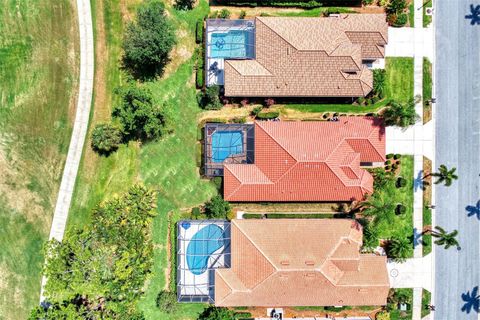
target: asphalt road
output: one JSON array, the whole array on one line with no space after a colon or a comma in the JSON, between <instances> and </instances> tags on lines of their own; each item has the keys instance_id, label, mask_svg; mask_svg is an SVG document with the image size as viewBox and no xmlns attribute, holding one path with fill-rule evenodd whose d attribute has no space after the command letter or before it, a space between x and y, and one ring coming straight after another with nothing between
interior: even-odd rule
<instances>
[{"instance_id":1,"label":"asphalt road","mask_svg":"<svg viewBox=\"0 0 480 320\"><path fill-rule=\"evenodd\" d=\"M467 206L475 206L480 199L479 185L480 181L480 53L479 49L480 35L480 25L470 25L471 20L465 18L470 12L470 4L480 5L480 0L469 0L437 0L435 12L436 16L436 96L437 100L436 147L436 165L444 164L450 167L457 167L459 178L451 187L438 186L436 196L436 223L449 231L457 228L460 233L458 238L462 250L436 248L435 307L435 320L480 319L478 310L474 310L474 301L470 298L470 304L466 301L474 288L480 284L480 205L475 209L470 208L474 214L468 216ZM462 307L468 308L462 312Z\"/></svg>"}]
</instances>

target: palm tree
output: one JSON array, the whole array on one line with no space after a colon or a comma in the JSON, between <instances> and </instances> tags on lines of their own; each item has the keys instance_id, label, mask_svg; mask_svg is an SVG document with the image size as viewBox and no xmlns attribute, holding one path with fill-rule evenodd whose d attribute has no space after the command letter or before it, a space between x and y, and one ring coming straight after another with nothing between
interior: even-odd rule
<instances>
[{"instance_id":1,"label":"palm tree","mask_svg":"<svg viewBox=\"0 0 480 320\"><path fill-rule=\"evenodd\" d=\"M393 101L389 104L382 115L384 119L387 126L396 126L404 128L414 125L419 117L415 111L415 102L413 99L406 103L401 103Z\"/></svg>"},{"instance_id":2,"label":"palm tree","mask_svg":"<svg viewBox=\"0 0 480 320\"><path fill-rule=\"evenodd\" d=\"M411 256L413 248L413 245L409 239L405 237L394 237L390 240L388 248L388 256L397 262L404 262L407 258Z\"/></svg>"},{"instance_id":3,"label":"palm tree","mask_svg":"<svg viewBox=\"0 0 480 320\"><path fill-rule=\"evenodd\" d=\"M362 211L362 215L366 217L371 217L373 222L376 224L385 221L389 223L394 223L395 219L395 212L396 204L391 200L394 199L386 189L385 192L374 192L366 201L362 203L363 208L366 208Z\"/></svg>"},{"instance_id":4,"label":"palm tree","mask_svg":"<svg viewBox=\"0 0 480 320\"><path fill-rule=\"evenodd\" d=\"M434 184L444 183L445 187L446 185L447 187L451 185L453 180L457 180L458 176L455 174L456 168L454 167L450 170L443 164L439 166L438 172L432 173L429 175L436 177L437 179Z\"/></svg>"},{"instance_id":5,"label":"palm tree","mask_svg":"<svg viewBox=\"0 0 480 320\"><path fill-rule=\"evenodd\" d=\"M445 247L445 249L449 249L450 247L455 246L459 251L461 248L456 238L458 234L458 230L455 230L449 233L439 226L436 226L435 229L439 231L429 230L428 232L434 237L438 239L434 243Z\"/></svg>"}]
</instances>

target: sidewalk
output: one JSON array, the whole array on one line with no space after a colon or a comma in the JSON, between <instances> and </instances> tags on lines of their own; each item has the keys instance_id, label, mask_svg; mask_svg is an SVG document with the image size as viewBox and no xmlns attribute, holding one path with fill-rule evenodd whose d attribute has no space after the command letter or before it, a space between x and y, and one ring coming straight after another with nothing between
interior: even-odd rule
<instances>
[{"instance_id":1,"label":"sidewalk","mask_svg":"<svg viewBox=\"0 0 480 320\"><path fill-rule=\"evenodd\" d=\"M49 239L55 239L62 242L64 234L73 192L87 132L92 100L94 69L94 45L90 0L77 0L77 10L79 25L80 53L80 77L78 98L73 130L67 156L52 222ZM42 281L40 297L40 302L44 301L43 291L46 283L46 278L42 276Z\"/></svg>"}]
</instances>

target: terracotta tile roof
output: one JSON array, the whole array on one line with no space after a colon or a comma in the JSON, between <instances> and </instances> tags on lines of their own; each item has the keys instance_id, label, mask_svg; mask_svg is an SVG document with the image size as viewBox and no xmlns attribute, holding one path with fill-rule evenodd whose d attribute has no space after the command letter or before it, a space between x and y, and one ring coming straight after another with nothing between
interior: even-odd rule
<instances>
[{"instance_id":1,"label":"terracotta tile roof","mask_svg":"<svg viewBox=\"0 0 480 320\"><path fill-rule=\"evenodd\" d=\"M356 222L351 220L325 219L264 219L262 220L232 220L231 229L231 268L217 269L215 275L215 305L220 306L321 306L348 305L385 305L389 287L385 257L359 254L359 249L362 243L362 230ZM229 282L229 277L238 280Z\"/></svg>"},{"instance_id":2,"label":"terracotta tile roof","mask_svg":"<svg viewBox=\"0 0 480 320\"><path fill-rule=\"evenodd\" d=\"M255 60L225 60L225 96L312 97L348 97L365 96L371 91L373 83L372 72L362 64L362 60L384 58L384 47L387 42L387 25L384 14L349 14L336 17L320 18L284 17L256 17L255 47L256 55Z\"/></svg>"},{"instance_id":3,"label":"terracotta tile roof","mask_svg":"<svg viewBox=\"0 0 480 320\"><path fill-rule=\"evenodd\" d=\"M341 117L338 122L255 122L255 164L224 164L224 196L226 200L250 202L265 201L342 201L361 200L364 195L373 191L373 177L359 166L361 162L385 162L385 136L383 124L379 119L364 117Z\"/></svg>"}]
</instances>

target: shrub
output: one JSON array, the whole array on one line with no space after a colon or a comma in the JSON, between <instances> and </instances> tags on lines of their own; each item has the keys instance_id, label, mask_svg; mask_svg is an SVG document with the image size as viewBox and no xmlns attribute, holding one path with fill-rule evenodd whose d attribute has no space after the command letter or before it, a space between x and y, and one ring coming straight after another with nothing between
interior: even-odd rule
<instances>
[{"instance_id":1,"label":"shrub","mask_svg":"<svg viewBox=\"0 0 480 320\"><path fill-rule=\"evenodd\" d=\"M174 5L177 10L189 10L193 9L194 3L195 5L195 0L176 0L175 4Z\"/></svg>"},{"instance_id":2,"label":"shrub","mask_svg":"<svg viewBox=\"0 0 480 320\"><path fill-rule=\"evenodd\" d=\"M237 118L233 118L232 121L234 123L246 123L246 118L244 117L235 117Z\"/></svg>"},{"instance_id":3,"label":"shrub","mask_svg":"<svg viewBox=\"0 0 480 320\"><path fill-rule=\"evenodd\" d=\"M204 82L205 78L204 69L202 68L198 68L196 72L196 87L200 89L204 87Z\"/></svg>"},{"instance_id":4,"label":"shrub","mask_svg":"<svg viewBox=\"0 0 480 320\"><path fill-rule=\"evenodd\" d=\"M396 24L397 16L395 13L391 13L387 14L387 21L390 26L392 26Z\"/></svg>"},{"instance_id":5,"label":"shrub","mask_svg":"<svg viewBox=\"0 0 480 320\"><path fill-rule=\"evenodd\" d=\"M362 4L366 6L367 5L371 5L373 2L373 0L362 0Z\"/></svg>"},{"instance_id":6,"label":"shrub","mask_svg":"<svg viewBox=\"0 0 480 320\"><path fill-rule=\"evenodd\" d=\"M377 96L381 94L383 95L385 91L386 85L386 71L383 69L374 69L373 72L373 94Z\"/></svg>"},{"instance_id":7,"label":"shrub","mask_svg":"<svg viewBox=\"0 0 480 320\"><path fill-rule=\"evenodd\" d=\"M263 109L263 107L259 106L258 107L254 107L252 111L252 115L255 116L257 116Z\"/></svg>"},{"instance_id":8,"label":"shrub","mask_svg":"<svg viewBox=\"0 0 480 320\"><path fill-rule=\"evenodd\" d=\"M402 215L406 213L406 207L404 205L400 204L398 204L395 209L395 213L398 215Z\"/></svg>"},{"instance_id":9,"label":"shrub","mask_svg":"<svg viewBox=\"0 0 480 320\"><path fill-rule=\"evenodd\" d=\"M164 67L169 61L169 54L176 41L173 27L165 14L164 4L157 0L141 3L137 11L137 17L135 22L130 22L127 26L123 46L124 51L123 62L124 66L135 78L144 79L152 78L163 73Z\"/></svg>"},{"instance_id":10,"label":"shrub","mask_svg":"<svg viewBox=\"0 0 480 320\"><path fill-rule=\"evenodd\" d=\"M357 103L360 105L363 105L365 102L365 98L364 97L360 97L357 99Z\"/></svg>"},{"instance_id":11,"label":"shrub","mask_svg":"<svg viewBox=\"0 0 480 320\"><path fill-rule=\"evenodd\" d=\"M244 19L246 16L246 11L245 10L241 10L239 15L239 19Z\"/></svg>"},{"instance_id":12,"label":"shrub","mask_svg":"<svg viewBox=\"0 0 480 320\"><path fill-rule=\"evenodd\" d=\"M252 314L248 312L236 312L233 319L241 320L242 319L248 319L252 318Z\"/></svg>"},{"instance_id":13,"label":"shrub","mask_svg":"<svg viewBox=\"0 0 480 320\"><path fill-rule=\"evenodd\" d=\"M241 100L240 103L242 107L246 107L248 105L249 101L249 100L245 98Z\"/></svg>"},{"instance_id":14,"label":"shrub","mask_svg":"<svg viewBox=\"0 0 480 320\"><path fill-rule=\"evenodd\" d=\"M268 99L265 99L264 104L267 108L270 107L275 104L275 103L274 99L270 98L266 98Z\"/></svg>"},{"instance_id":15,"label":"shrub","mask_svg":"<svg viewBox=\"0 0 480 320\"><path fill-rule=\"evenodd\" d=\"M386 165L388 166L385 166L385 170L389 171L390 170L392 169L390 165Z\"/></svg>"},{"instance_id":16,"label":"shrub","mask_svg":"<svg viewBox=\"0 0 480 320\"><path fill-rule=\"evenodd\" d=\"M274 119L278 118L280 114L279 113L278 111L271 111L267 112L262 112L258 113L256 117L259 119Z\"/></svg>"},{"instance_id":17,"label":"shrub","mask_svg":"<svg viewBox=\"0 0 480 320\"><path fill-rule=\"evenodd\" d=\"M203 37L204 33L203 30L204 26L204 22L205 21L201 20L197 22L196 27L196 44L203 43Z\"/></svg>"},{"instance_id":18,"label":"shrub","mask_svg":"<svg viewBox=\"0 0 480 320\"><path fill-rule=\"evenodd\" d=\"M395 14L398 15L402 13L406 9L407 5L406 0L390 0L388 5L387 6L387 13Z\"/></svg>"},{"instance_id":19,"label":"shrub","mask_svg":"<svg viewBox=\"0 0 480 320\"><path fill-rule=\"evenodd\" d=\"M393 170L396 170L398 167L399 166L395 163L394 162L391 166Z\"/></svg>"},{"instance_id":20,"label":"shrub","mask_svg":"<svg viewBox=\"0 0 480 320\"><path fill-rule=\"evenodd\" d=\"M330 113L324 113L322 116L323 119L326 119L330 117Z\"/></svg>"},{"instance_id":21,"label":"shrub","mask_svg":"<svg viewBox=\"0 0 480 320\"><path fill-rule=\"evenodd\" d=\"M389 5L390 1L391 0L379 0L378 4L383 7L387 7Z\"/></svg>"},{"instance_id":22,"label":"shrub","mask_svg":"<svg viewBox=\"0 0 480 320\"><path fill-rule=\"evenodd\" d=\"M398 177L398 178L396 182L396 186L397 188L401 188L405 187L407 183L406 179L402 177Z\"/></svg>"},{"instance_id":23,"label":"shrub","mask_svg":"<svg viewBox=\"0 0 480 320\"><path fill-rule=\"evenodd\" d=\"M208 17L212 19L216 19L218 16L219 12L217 11L212 11L209 15Z\"/></svg>"},{"instance_id":24,"label":"shrub","mask_svg":"<svg viewBox=\"0 0 480 320\"><path fill-rule=\"evenodd\" d=\"M394 154L390 153L391 154L387 154L386 157L388 159L390 159L394 157Z\"/></svg>"},{"instance_id":25,"label":"shrub","mask_svg":"<svg viewBox=\"0 0 480 320\"><path fill-rule=\"evenodd\" d=\"M215 187L218 189L216 190L221 190L223 181L222 177L218 176L219 177L214 177L212 180L215 185Z\"/></svg>"},{"instance_id":26,"label":"shrub","mask_svg":"<svg viewBox=\"0 0 480 320\"><path fill-rule=\"evenodd\" d=\"M382 311L378 313L377 313L375 317L376 320L390 320L390 313L389 313L386 311Z\"/></svg>"},{"instance_id":27,"label":"shrub","mask_svg":"<svg viewBox=\"0 0 480 320\"><path fill-rule=\"evenodd\" d=\"M396 160L400 159L401 158L401 154L395 154L393 158Z\"/></svg>"},{"instance_id":28,"label":"shrub","mask_svg":"<svg viewBox=\"0 0 480 320\"><path fill-rule=\"evenodd\" d=\"M204 109L209 110L218 110L222 108L222 104L221 104L219 96L220 94L220 87L216 85L208 87L207 87L204 92L200 94L199 101L200 106Z\"/></svg>"},{"instance_id":29,"label":"shrub","mask_svg":"<svg viewBox=\"0 0 480 320\"><path fill-rule=\"evenodd\" d=\"M216 218L224 219L227 218L227 214L231 209L229 202L225 201L221 196L217 195L218 196L213 197L210 201L206 203L205 208L205 212L207 216L209 219Z\"/></svg>"},{"instance_id":30,"label":"shrub","mask_svg":"<svg viewBox=\"0 0 480 320\"><path fill-rule=\"evenodd\" d=\"M121 94L121 103L115 106L112 111L112 116L120 121L121 127L123 133L127 139L137 138L143 140L149 140L158 138L162 136L167 132L168 124L166 113L168 106L160 106L153 101L153 97L150 91L145 88L138 87L134 84L130 84L116 91Z\"/></svg>"},{"instance_id":31,"label":"shrub","mask_svg":"<svg viewBox=\"0 0 480 320\"><path fill-rule=\"evenodd\" d=\"M363 226L363 248L368 250L372 250L378 246L379 244L379 229L374 226L372 222L364 221Z\"/></svg>"},{"instance_id":32,"label":"shrub","mask_svg":"<svg viewBox=\"0 0 480 320\"><path fill-rule=\"evenodd\" d=\"M92 132L91 143L92 149L102 154L106 154L107 155L116 150L117 150L122 140L122 135L121 130L117 127L109 123L104 124L97 124L94 128Z\"/></svg>"},{"instance_id":33,"label":"shrub","mask_svg":"<svg viewBox=\"0 0 480 320\"><path fill-rule=\"evenodd\" d=\"M219 13L218 17L222 19L229 19L230 15L231 15L230 11L226 9L222 9Z\"/></svg>"},{"instance_id":34,"label":"shrub","mask_svg":"<svg viewBox=\"0 0 480 320\"><path fill-rule=\"evenodd\" d=\"M200 208L196 207L195 207L193 208L192 209L191 214L191 218L196 220L197 219L200 217L201 213L201 212Z\"/></svg>"},{"instance_id":35,"label":"shrub","mask_svg":"<svg viewBox=\"0 0 480 320\"><path fill-rule=\"evenodd\" d=\"M398 15L394 23L393 22L393 26L398 27L404 27L408 20L408 15L406 13L402 13Z\"/></svg>"},{"instance_id":36,"label":"shrub","mask_svg":"<svg viewBox=\"0 0 480 320\"><path fill-rule=\"evenodd\" d=\"M156 304L158 308L162 311L166 313L173 313L177 307L177 303L176 296L174 292L161 291L157 296L156 300Z\"/></svg>"},{"instance_id":37,"label":"shrub","mask_svg":"<svg viewBox=\"0 0 480 320\"><path fill-rule=\"evenodd\" d=\"M366 100L366 105L368 105L368 106L372 104L372 100L369 98L367 99Z\"/></svg>"},{"instance_id":38,"label":"shrub","mask_svg":"<svg viewBox=\"0 0 480 320\"><path fill-rule=\"evenodd\" d=\"M378 96L374 96L371 98L372 104L373 104L377 103L380 99L380 97Z\"/></svg>"},{"instance_id":39,"label":"shrub","mask_svg":"<svg viewBox=\"0 0 480 320\"><path fill-rule=\"evenodd\" d=\"M391 163L390 159L389 161L388 159L386 162L385 160L385 165L390 165Z\"/></svg>"},{"instance_id":40,"label":"shrub","mask_svg":"<svg viewBox=\"0 0 480 320\"><path fill-rule=\"evenodd\" d=\"M198 320L232 320L234 316L234 311L230 310L227 308L211 306L209 306L199 315Z\"/></svg>"}]
</instances>

